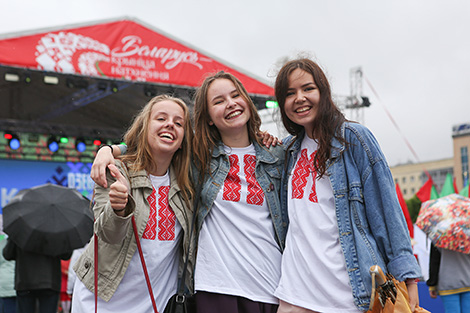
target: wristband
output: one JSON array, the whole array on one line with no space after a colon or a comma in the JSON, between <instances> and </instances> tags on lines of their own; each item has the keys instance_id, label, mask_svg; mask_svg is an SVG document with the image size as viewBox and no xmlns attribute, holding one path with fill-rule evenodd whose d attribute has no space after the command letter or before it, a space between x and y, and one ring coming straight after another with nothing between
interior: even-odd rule
<instances>
[{"instance_id":1,"label":"wristband","mask_svg":"<svg viewBox=\"0 0 470 313\"><path fill-rule=\"evenodd\" d=\"M100 145L96 152L97 152L103 147L110 147L112 153L114 156L114 151L112 146L108 144L103 144L101 145Z\"/></svg>"}]
</instances>

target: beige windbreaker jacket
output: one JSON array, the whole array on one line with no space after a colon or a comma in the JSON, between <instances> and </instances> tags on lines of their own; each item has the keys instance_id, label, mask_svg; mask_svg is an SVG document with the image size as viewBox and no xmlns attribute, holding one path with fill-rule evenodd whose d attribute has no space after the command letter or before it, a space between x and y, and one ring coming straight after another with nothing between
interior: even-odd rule
<instances>
[{"instance_id":1,"label":"beige windbreaker jacket","mask_svg":"<svg viewBox=\"0 0 470 313\"><path fill-rule=\"evenodd\" d=\"M108 302L116 290L122 279L133 255L137 252L137 246L132 227L131 216L135 216L139 237L141 238L146 227L150 211L147 197L152 193L152 185L146 171L128 172L121 161L116 160L116 165L124 176L129 182L131 191L126 209L127 216L121 217L114 213L108 199L109 187L116 180L107 172L108 189L95 185L95 204L93 208L95 218L94 231L98 238L98 296ZM170 178L169 203L184 231L179 270L181 275L184 264L185 255L189 242L189 235L192 217L192 208L188 208L183 199L182 194L176 180L176 176L172 167L170 167ZM74 265L73 268L78 277L90 291L94 292L94 236L84 252ZM193 293L193 271L195 259L195 240L193 235L189 256L188 269L186 276L186 285Z\"/></svg>"}]
</instances>

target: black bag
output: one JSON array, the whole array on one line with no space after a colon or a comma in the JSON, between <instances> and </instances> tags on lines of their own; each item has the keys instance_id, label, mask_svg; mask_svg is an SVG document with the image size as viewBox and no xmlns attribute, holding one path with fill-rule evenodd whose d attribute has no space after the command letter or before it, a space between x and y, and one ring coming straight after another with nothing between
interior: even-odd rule
<instances>
[{"instance_id":1,"label":"black bag","mask_svg":"<svg viewBox=\"0 0 470 313\"><path fill-rule=\"evenodd\" d=\"M164 313L194 313L196 312L196 308L194 296L187 297L187 296L183 294L184 295L175 294L170 298L164 311Z\"/></svg>"}]
</instances>

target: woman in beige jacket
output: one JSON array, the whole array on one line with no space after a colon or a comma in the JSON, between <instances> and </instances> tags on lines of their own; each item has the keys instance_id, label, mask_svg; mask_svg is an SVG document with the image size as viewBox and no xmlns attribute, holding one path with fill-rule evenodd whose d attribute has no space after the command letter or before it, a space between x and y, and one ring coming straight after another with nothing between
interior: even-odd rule
<instances>
[{"instance_id":1,"label":"woman in beige jacket","mask_svg":"<svg viewBox=\"0 0 470 313\"><path fill-rule=\"evenodd\" d=\"M193 190L189 177L190 167L190 146L192 134L188 109L182 100L167 96L157 96L150 101L136 117L124 137L129 149L124 157L107 167L107 188L96 185L93 211L95 216L95 233L98 239L98 304L99 312L152 312L153 310L134 235L131 221L134 217L158 310L163 311L169 298L176 292L178 276L183 266L183 252L187 251L192 214L191 201ZM72 303L72 313L92 312L94 308L94 238L73 268L77 274ZM189 273L187 281L188 288L192 289L192 272L194 257L194 244L191 244L188 266Z\"/></svg>"}]
</instances>

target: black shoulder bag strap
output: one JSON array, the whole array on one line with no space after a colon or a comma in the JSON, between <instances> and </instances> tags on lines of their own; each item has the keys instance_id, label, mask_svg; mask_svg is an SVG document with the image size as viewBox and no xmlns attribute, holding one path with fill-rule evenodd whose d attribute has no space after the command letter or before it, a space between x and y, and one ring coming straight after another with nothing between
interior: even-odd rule
<instances>
[{"instance_id":1,"label":"black shoulder bag strap","mask_svg":"<svg viewBox=\"0 0 470 313\"><path fill-rule=\"evenodd\" d=\"M195 197L196 195L196 201L195 201L190 230L188 248L187 248L183 271L178 285L177 294L172 297L169 301L165 310L164 313L184 313L188 312L188 308L187 299L184 291L185 287L185 283L188 263L189 261L189 254L190 252L192 239L196 223L198 210L199 210L200 196L202 189L204 175L201 173Z\"/></svg>"}]
</instances>

